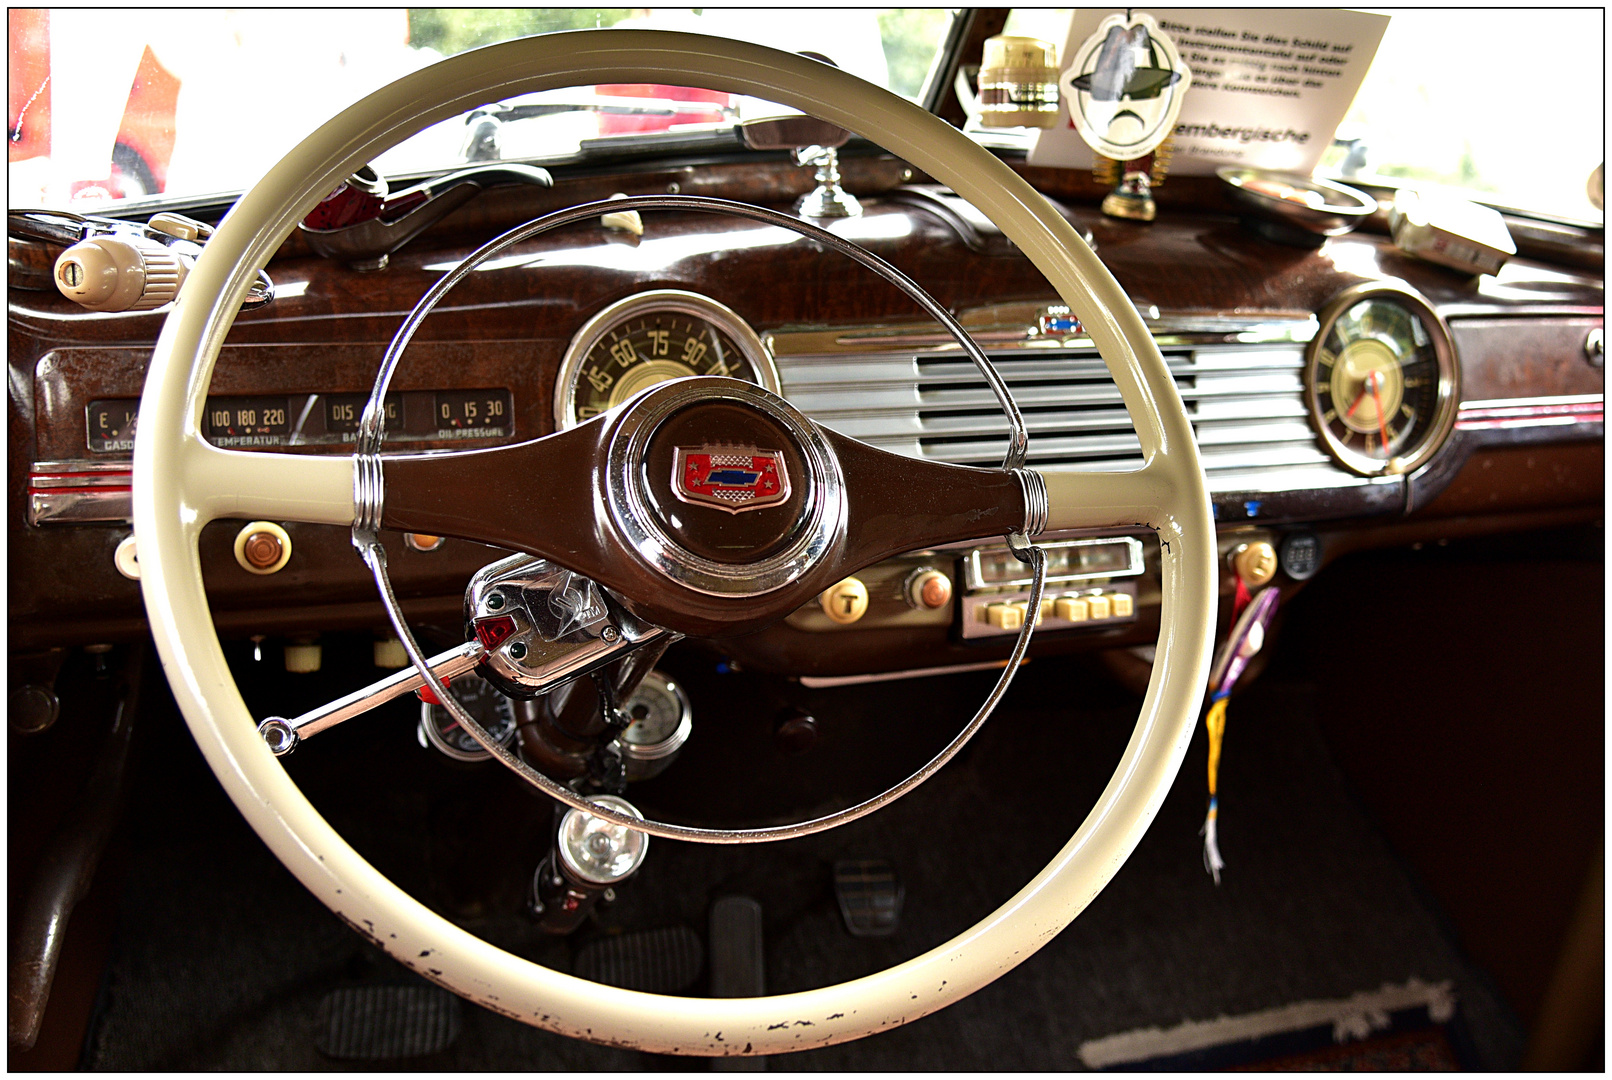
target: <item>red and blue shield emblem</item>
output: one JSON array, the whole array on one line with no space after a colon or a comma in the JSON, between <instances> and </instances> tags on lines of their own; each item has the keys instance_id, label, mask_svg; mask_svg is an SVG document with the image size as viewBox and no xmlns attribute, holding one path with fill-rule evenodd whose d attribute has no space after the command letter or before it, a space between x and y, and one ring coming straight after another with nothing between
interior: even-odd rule
<instances>
[{"instance_id":1,"label":"red and blue shield emblem","mask_svg":"<svg viewBox=\"0 0 1612 1080\"><path fill-rule=\"evenodd\" d=\"M789 499L791 487L782 452L752 447L730 446L679 447L675 447L671 486L676 497L686 503L715 507L733 514L775 506Z\"/></svg>"}]
</instances>

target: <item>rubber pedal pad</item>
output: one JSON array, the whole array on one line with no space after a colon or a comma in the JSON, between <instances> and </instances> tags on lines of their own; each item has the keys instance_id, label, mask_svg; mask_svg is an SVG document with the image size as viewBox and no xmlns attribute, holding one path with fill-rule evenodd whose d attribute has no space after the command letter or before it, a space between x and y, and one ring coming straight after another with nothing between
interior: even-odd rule
<instances>
[{"instance_id":1,"label":"rubber pedal pad","mask_svg":"<svg viewBox=\"0 0 1612 1080\"><path fill-rule=\"evenodd\" d=\"M834 865L834 891L846 928L855 937L881 937L893 935L898 929L904 898L904 887L897 878L891 864L885 860L850 859L836 861Z\"/></svg>"},{"instance_id":2,"label":"rubber pedal pad","mask_svg":"<svg viewBox=\"0 0 1612 1080\"><path fill-rule=\"evenodd\" d=\"M344 987L328 992L320 1003L315 1022L315 1047L322 1055L336 1060L371 1061L422 1057L444 1051L456 1041L462 1028L462 1007L460 999L450 992L432 985L408 984L386 984Z\"/></svg>"},{"instance_id":3,"label":"rubber pedal pad","mask_svg":"<svg viewBox=\"0 0 1612 1080\"><path fill-rule=\"evenodd\" d=\"M684 991L697 981L704 967L704 948L697 933L684 925L600 937L582 946L574 956L572 974L590 981L642 992L672 994Z\"/></svg>"},{"instance_id":4,"label":"rubber pedal pad","mask_svg":"<svg viewBox=\"0 0 1612 1080\"><path fill-rule=\"evenodd\" d=\"M765 980L761 905L750 897L734 895L717 898L709 908L710 992L713 998L759 997L765 994ZM747 1072L766 1071L766 1057L757 1055L711 1058L710 1070L720 1072Z\"/></svg>"}]
</instances>

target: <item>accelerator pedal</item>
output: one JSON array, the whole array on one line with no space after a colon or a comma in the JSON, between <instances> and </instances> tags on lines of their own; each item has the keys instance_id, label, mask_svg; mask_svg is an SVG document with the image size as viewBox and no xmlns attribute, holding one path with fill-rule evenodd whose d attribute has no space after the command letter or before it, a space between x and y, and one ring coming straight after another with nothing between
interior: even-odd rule
<instances>
[{"instance_id":1,"label":"accelerator pedal","mask_svg":"<svg viewBox=\"0 0 1612 1080\"><path fill-rule=\"evenodd\" d=\"M436 986L417 984L395 984L343 987L326 994L319 1006L315 1026L315 1046L322 1055L340 1061L375 1061L421 1057L442 1052L456 1042L462 1026L461 1002L457 996Z\"/></svg>"},{"instance_id":2,"label":"accelerator pedal","mask_svg":"<svg viewBox=\"0 0 1612 1080\"><path fill-rule=\"evenodd\" d=\"M573 963L573 974L588 980L635 991L663 994L682 993L696 982L704 966L704 950L697 933L684 925L602 937L579 948Z\"/></svg>"}]
</instances>

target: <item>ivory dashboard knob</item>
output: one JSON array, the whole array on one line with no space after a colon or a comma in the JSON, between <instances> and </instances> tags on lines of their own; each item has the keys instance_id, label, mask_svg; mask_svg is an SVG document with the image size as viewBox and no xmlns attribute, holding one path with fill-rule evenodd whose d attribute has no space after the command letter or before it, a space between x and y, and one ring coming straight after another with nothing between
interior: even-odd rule
<instances>
[{"instance_id":1,"label":"ivory dashboard knob","mask_svg":"<svg viewBox=\"0 0 1612 1080\"><path fill-rule=\"evenodd\" d=\"M867 611L868 603L868 592L866 586L856 577L848 577L823 592L821 599L822 609L829 618L838 624L849 624L860 620Z\"/></svg>"},{"instance_id":2,"label":"ivory dashboard knob","mask_svg":"<svg viewBox=\"0 0 1612 1080\"><path fill-rule=\"evenodd\" d=\"M64 296L91 310L112 312L152 309L173 300L188 271L186 264L172 251L162 244L140 237L99 236L72 245L59 257L54 266L54 279L58 289Z\"/></svg>"},{"instance_id":3,"label":"ivory dashboard knob","mask_svg":"<svg viewBox=\"0 0 1612 1080\"><path fill-rule=\"evenodd\" d=\"M1237 573L1250 589L1258 588L1266 584L1274 577L1278 564L1277 556L1273 546L1265 541L1259 541L1239 546L1233 557L1233 563Z\"/></svg>"}]
</instances>

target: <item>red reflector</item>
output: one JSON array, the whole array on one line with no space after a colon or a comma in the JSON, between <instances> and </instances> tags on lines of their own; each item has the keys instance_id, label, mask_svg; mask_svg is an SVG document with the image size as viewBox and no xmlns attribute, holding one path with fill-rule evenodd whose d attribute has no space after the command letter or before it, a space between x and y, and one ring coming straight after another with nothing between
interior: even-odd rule
<instances>
[{"instance_id":1,"label":"red reflector","mask_svg":"<svg viewBox=\"0 0 1612 1080\"><path fill-rule=\"evenodd\" d=\"M428 684L422 686L415 691L420 700L428 704L441 706L443 704ZM450 681L444 677L442 680L445 687L450 685Z\"/></svg>"},{"instance_id":2,"label":"red reflector","mask_svg":"<svg viewBox=\"0 0 1612 1080\"><path fill-rule=\"evenodd\" d=\"M489 650L493 650L514 634L516 627L514 618L508 615L476 620L475 631L480 642Z\"/></svg>"}]
</instances>

